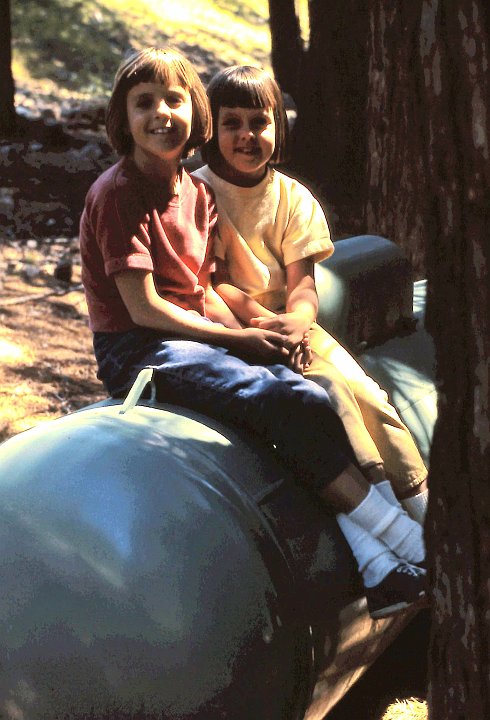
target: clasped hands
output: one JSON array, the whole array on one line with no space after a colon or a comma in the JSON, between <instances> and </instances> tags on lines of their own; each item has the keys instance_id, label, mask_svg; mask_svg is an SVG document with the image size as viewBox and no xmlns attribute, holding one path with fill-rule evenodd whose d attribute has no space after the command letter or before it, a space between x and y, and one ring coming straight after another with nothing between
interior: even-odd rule
<instances>
[{"instance_id":1,"label":"clasped hands","mask_svg":"<svg viewBox=\"0 0 490 720\"><path fill-rule=\"evenodd\" d=\"M312 352L309 341L309 326L305 327L305 321L303 317L292 312L274 315L274 317L267 317L261 316L250 319L250 326L253 327L277 332L288 337L288 342L287 346L289 350L288 366L297 373L302 374L312 361Z\"/></svg>"}]
</instances>

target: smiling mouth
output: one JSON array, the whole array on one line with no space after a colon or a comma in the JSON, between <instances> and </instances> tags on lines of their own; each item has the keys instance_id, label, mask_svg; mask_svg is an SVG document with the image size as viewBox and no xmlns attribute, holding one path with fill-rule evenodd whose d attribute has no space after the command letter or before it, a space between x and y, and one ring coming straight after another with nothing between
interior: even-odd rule
<instances>
[{"instance_id":1,"label":"smiling mouth","mask_svg":"<svg viewBox=\"0 0 490 720\"><path fill-rule=\"evenodd\" d=\"M258 154L258 150L255 148L236 148L235 152L249 156L253 156Z\"/></svg>"},{"instance_id":2,"label":"smiling mouth","mask_svg":"<svg viewBox=\"0 0 490 720\"><path fill-rule=\"evenodd\" d=\"M148 131L151 133L149 134L160 135L166 135L170 133L175 131L175 128L170 127L168 128L158 128Z\"/></svg>"}]
</instances>

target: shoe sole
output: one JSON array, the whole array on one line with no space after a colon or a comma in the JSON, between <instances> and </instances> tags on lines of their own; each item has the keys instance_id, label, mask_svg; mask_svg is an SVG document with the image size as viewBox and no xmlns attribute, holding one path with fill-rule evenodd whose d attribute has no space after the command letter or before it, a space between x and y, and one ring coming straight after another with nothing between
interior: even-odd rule
<instances>
[{"instance_id":1,"label":"shoe sole","mask_svg":"<svg viewBox=\"0 0 490 720\"><path fill-rule=\"evenodd\" d=\"M422 607L428 604L425 591L420 597L412 602L402 601L383 608L378 610L370 611L369 613L371 618L375 620L390 617L405 609L412 607Z\"/></svg>"}]
</instances>

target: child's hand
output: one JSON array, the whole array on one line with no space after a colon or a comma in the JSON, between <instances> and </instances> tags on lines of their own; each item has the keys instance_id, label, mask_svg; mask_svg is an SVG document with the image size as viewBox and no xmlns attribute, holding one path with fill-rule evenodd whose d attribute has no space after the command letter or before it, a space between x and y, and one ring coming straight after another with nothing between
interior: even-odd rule
<instances>
[{"instance_id":1,"label":"child's hand","mask_svg":"<svg viewBox=\"0 0 490 720\"><path fill-rule=\"evenodd\" d=\"M313 352L310 343L310 339L309 332L306 332L303 337L303 339L300 345L303 351L303 366L305 370L311 363L313 359Z\"/></svg>"},{"instance_id":2,"label":"child's hand","mask_svg":"<svg viewBox=\"0 0 490 720\"><path fill-rule=\"evenodd\" d=\"M287 336L276 332L254 328L245 328L239 332L235 347L243 354L264 360L270 363L274 363L279 362L284 364L288 364L290 350L289 348L290 344Z\"/></svg>"},{"instance_id":3,"label":"child's hand","mask_svg":"<svg viewBox=\"0 0 490 720\"><path fill-rule=\"evenodd\" d=\"M259 316L250 320L251 326L274 331L286 335L288 338L289 353L288 366L297 373L302 374L311 362L312 358L312 353L309 341L309 326L305 327L305 319L301 314L291 312L289 313L284 313L271 317Z\"/></svg>"},{"instance_id":4,"label":"child's hand","mask_svg":"<svg viewBox=\"0 0 490 720\"><path fill-rule=\"evenodd\" d=\"M309 338L308 334L305 334L304 339L296 346L291 351L290 349L288 366L294 371L300 374L304 374L304 372L311 362L312 358L312 351L309 342Z\"/></svg>"},{"instance_id":5,"label":"child's hand","mask_svg":"<svg viewBox=\"0 0 490 720\"><path fill-rule=\"evenodd\" d=\"M267 317L261 316L250 319L250 326L274 331L288 336L290 342L292 346L297 346L303 339L305 334L309 329L309 324L305 322L305 318L299 313L290 312L279 314L273 317Z\"/></svg>"}]
</instances>

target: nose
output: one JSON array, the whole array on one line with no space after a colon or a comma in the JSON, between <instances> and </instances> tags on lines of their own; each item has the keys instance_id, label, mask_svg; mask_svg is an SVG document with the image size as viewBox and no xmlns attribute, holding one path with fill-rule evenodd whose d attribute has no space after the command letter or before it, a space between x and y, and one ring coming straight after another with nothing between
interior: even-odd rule
<instances>
[{"instance_id":1,"label":"nose","mask_svg":"<svg viewBox=\"0 0 490 720\"><path fill-rule=\"evenodd\" d=\"M165 117L169 117L170 115L170 111L169 107L164 99L162 98L157 102L157 106L156 111L158 115Z\"/></svg>"},{"instance_id":2,"label":"nose","mask_svg":"<svg viewBox=\"0 0 490 720\"><path fill-rule=\"evenodd\" d=\"M240 129L240 133L242 137L248 138L253 136L254 134L252 129L249 123L245 122L241 125Z\"/></svg>"}]
</instances>

